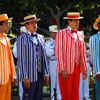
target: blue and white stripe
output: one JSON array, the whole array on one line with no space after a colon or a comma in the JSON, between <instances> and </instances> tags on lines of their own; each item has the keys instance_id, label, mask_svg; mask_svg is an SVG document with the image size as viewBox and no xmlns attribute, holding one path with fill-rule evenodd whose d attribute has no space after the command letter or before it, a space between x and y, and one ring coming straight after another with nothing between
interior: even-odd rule
<instances>
[{"instance_id":1,"label":"blue and white stripe","mask_svg":"<svg viewBox=\"0 0 100 100\"><path fill-rule=\"evenodd\" d=\"M90 49L92 64L93 62L94 71L95 69L96 73L100 72L100 32L97 33L97 34L90 37L89 42Z\"/></svg>"},{"instance_id":2,"label":"blue and white stripe","mask_svg":"<svg viewBox=\"0 0 100 100\"><path fill-rule=\"evenodd\" d=\"M29 78L30 82L34 82L38 80L38 71L39 73L38 68L40 69L41 72L41 70L40 66L41 66L38 61L36 61L36 55L37 57L36 52L37 52L36 49L36 45L35 47L36 43L35 45L33 39L31 36L27 31L23 36L20 36L17 40L17 46L18 66L19 66L21 71L21 75L22 79L25 78ZM39 47L41 50L41 51L43 58L43 63L42 61L43 65L43 78L44 76L49 74L48 64L45 50L44 45L44 41L45 43L43 36L38 34L37 38L39 43Z\"/></svg>"}]
</instances>

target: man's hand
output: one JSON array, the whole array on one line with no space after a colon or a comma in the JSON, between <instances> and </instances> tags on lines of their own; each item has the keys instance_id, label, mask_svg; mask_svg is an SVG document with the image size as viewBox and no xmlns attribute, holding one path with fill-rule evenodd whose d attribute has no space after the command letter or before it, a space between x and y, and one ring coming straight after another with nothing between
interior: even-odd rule
<instances>
[{"instance_id":1,"label":"man's hand","mask_svg":"<svg viewBox=\"0 0 100 100\"><path fill-rule=\"evenodd\" d=\"M30 80L28 78L24 78L24 87L28 89L30 88Z\"/></svg>"},{"instance_id":2,"label":"man's hand","mask_svg":"<svg viewBox=\"0 0 100 100\"><path fill-rule=\"evenodd\" d=\"M49 76L45 76L45 85L48 85L49 83Z\"/></svg>"},{"instance_id":3,"label":"man's hand","mask_svg":"<svg viewBox=\"0 0 100 100\"><path fill-rule=\"evenodd\" d=\"M84 81L87 77L87 72L84 72L82 76L82 78Z\"/></svg>"},{"instance_id":4,"label":"man's hand","mask_svg":"<svg viewBox=\"0 0 100 100\"><path fill-rule=\"evenodd\" d=\"M62 75L64 79L67 79L68 77L67 71L62 71Z\"/></svg>"},{"instance_id":5,"label":"man's hand","mask_svg":"<svg viewBox=\"0 0 100 100\"><path fill-rule=\"evenodd\" d=\"M96 77L99 82L100 80L100 74L97 74Z\"/></svg>"},{"instance_id":6,"label":"man's hand","mask_svg":"<svg viewBox=\"0 0 100 100\"><path fill-rule=\"evenodd\" d=\"M19 85L18 84L18 83L17 79L14 79L13 83L12 81L13 86Z\"/></svg>"}]
</instances>

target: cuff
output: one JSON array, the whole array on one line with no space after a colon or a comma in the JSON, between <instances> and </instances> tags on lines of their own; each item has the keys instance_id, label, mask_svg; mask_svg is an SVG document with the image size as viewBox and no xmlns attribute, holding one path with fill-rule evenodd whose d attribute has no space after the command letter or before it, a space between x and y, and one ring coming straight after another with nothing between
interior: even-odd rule
<instances>
[{"instance_id":1,"label":"cuff","mask_svg":"<svg viewBox=\"0 0 100 100\"><path fill-rule=\"evenodd\" d=\"M14 75L13 79L17 79L16 75L15 77Z\"/></svg>"},{"instance_id":2,"label":"cuff","mask_svg":"<svg viewBox=\"0 0 100 100\"><path fill-rule=\"evenodd\" d=\"M47 74L44 76L49 76L49 74Z\"/></svg>"},{"instance_id":3,"label":"cuff","mask_svg":"<svg viewBox=\"0 0 100 100\"><path fill-rule=\"evenodd\" d=\"M96 75L100 74L100 72L96 72Z\"/></svg>"}]
</instances>

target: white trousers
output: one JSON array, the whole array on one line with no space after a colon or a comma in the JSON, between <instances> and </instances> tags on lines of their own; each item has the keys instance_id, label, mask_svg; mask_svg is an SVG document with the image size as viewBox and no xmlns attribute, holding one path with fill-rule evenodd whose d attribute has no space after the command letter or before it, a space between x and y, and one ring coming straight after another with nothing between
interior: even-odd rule
<instances>
[{"instance_id":1,"label":"white trousers","mask_svg":"<svg viewBox=\"0 0 100 100\"><path fill-rule=\"evenodd\" d=\"M87 63L87 76L86 80L83 80L82 78L82 74L80 74L80 81L79 94L79 98L88 97L89 97L89 77L90 69L90 65L91 64Z\"/></svg>"},{"instance_id":2,"label":"white trousers","mask_svg":"<svg viewBox=\"0 0 100 100\"><path fill-rule=\"evenodd\" d=\"M23 90L22 81L20 79L20 70L19 72L19 99L22 100L23 96Z\"/></svg>"},{"instance_id":3,"label":"white trousers","mask_svg":"<svg viewBox=\"0 0 100 100\"><path fill-rule=\"evenodd\" d=\"M61 100L61 96L59 88L58 75L58 73L56 71L57 65L57 61L49 61L49 66L50 72L51 86L51 100L54 100L54 88L56 88L57 100Z\"/></svg>"}]
</instances>

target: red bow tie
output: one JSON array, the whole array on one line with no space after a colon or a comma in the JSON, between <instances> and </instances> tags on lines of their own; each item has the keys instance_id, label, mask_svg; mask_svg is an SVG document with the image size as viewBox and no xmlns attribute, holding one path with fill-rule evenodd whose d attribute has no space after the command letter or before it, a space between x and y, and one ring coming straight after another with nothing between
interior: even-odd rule
<instances>
[{"instance_id":1,"label":"red bow tie","mask_svg":"<svg viewBox=\"0 0 100 100\"><path fill-rule=\"evenodd\" d=\"M71 32L72 34L75 33L77 34L77 30L75 30L71 29Z\"/></svg>"}]
</instances>

